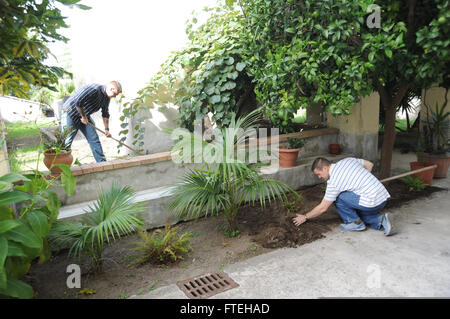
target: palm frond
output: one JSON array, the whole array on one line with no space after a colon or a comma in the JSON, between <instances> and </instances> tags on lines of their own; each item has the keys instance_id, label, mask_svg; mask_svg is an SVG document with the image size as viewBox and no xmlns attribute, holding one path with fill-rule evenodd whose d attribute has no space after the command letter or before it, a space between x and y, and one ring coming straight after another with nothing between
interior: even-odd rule
<instances>
[{"instance_id":1,"label":"palm frond","mask_svg":"<svg viewBox=\"0 0 450 319\"><path fill-rule=\"evenodd\" d=\"M252 202L259 201L260 205L264 207L267 200L270 204L273 200L281 199L283 201L287 201L287 193L297 194L294 189L287 184L283 182L278 180L268 179L264 179L257 176L260 178L254 178L250 180L246 183L242 185L242 191L245 195L245 200L248 200Z\"/></svg>"},{"instance_id":2,"label":"palm frond","mask_svg":"<svg viewBox=\"0 0 450 319\"><path fill-rule=\"evenodd\" d=\"M84 244L83 239L89 227L78 222L58 221L53 225L48 235L48 239L50 244L57 247L62 248L69 248L68 256L80 257L84 248Z\"/></svg>"},{"instance_id":3,"label":"palm frond","mask_svg":"<svg viewBox=\"0 0 450 319\"><path fill-rule=\"evenodd\" d=\"M97 200L90 208L84 218L84 222L90 226L84 237L84 241L97 242L102 246L105 241L110 242L110 237L114 240L122 235L128 234L132 232L138 227L143 226L143 220L135 215L146 211L141 203L133 203L135 192L128 186L121 187L115 182L110 189L105 193L102 189Z\"/></svg>"},{"instance_id":4,"label":"palm frond","mask_svg":"<svg viewBox=\"0 0 450 319\"><path fill-rule=\"evenodd\" d=\"M223 188L223 180L218 178L210 172L195 170L190 170L184 177L182 181L172 189L171 194L175 199L168 206L169 210L175 212L178 216L199 217L204 213L206 216L218 214L220 210L229 205L229 201Z\"/></svg>"}]
</instances>

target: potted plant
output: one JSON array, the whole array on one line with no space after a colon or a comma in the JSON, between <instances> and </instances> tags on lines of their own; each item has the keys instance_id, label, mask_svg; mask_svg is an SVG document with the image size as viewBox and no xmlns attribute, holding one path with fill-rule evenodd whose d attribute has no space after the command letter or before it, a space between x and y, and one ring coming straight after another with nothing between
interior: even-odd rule
<instances>
[{"instance_id":1,"label":"potted plant","mask_svg":"<svg viewBox=\"0 0 450 319\"><path fill-rule=\"evenodd\" d=\"M304 145L305 144L305 140L300 138L295 138L287 137L288 145L280 145L278 149L279 155L279 160L280 166L285 168L294 167L300 150Z\"/></svg>"},{"instance_id":2,"label":"potted plant","mask_svg":"<svg viewBox=\"0 0 450 319\"><path fill-rule=\"evenodd\" d=\"M448 130L448 120L450 112L445 112L445 108L447 104L447 96L448 88L445 94L445 100L440 108L436 102L434 110L425 103L427 114L427 119L425 125L422 127L420 149L423 151L417 153L418 161L437 165L434 175L434 178L445 178L447 175L448 168L450 164L450 157L448 153L448 144L446 135ZM431 119L430 121L429 112L431 112Z\"/></svg>"},{"instance_id":3,"label":"potted plant","mask_svg":"<svg viewBox=\"0 0 450 319\"><path fill-rule=\"evenodd\" d=\"M329 144L329 153L333 155L339 155L340 153L340 144Z\"/></svg>"},{"instance_id":4,"label":"potted plant","mask_svg":"<svg viewBox=\"0 0 450 319\"><path fill-rule=\"evenodd\" d=\"M419 173L413 174L413 176L421 181L425 184L429 185L430 186L432 185L433 175L434 177L436 168L432 169L430 169ZM416 162L410 162L410 167L412 171L415 170L421 169L429 166L433 166L435 164L426 162L414 161Z\"/></svg>"},{"instance_id":5,"label":"potted plant","mask_svg":"<svg viewBox=\"0 0 450 319\"><path fill-rule=\"evenodd\" d=\"M55 130L55 139L43 143L44 163L49 170L53 174L58 175L62 173L62 170L55 164L64 164L69 166L72 165L73 157L71 153L71 149L67 146L66 141L67 136L71 133L73 129L69 127L63 130Z\"/></svg>"}]
</instances>

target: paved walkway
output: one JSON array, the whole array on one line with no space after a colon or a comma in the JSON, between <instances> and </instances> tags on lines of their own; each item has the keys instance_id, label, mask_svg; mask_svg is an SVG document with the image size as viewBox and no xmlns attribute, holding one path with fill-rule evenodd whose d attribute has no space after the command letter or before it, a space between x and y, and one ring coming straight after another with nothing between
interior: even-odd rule
<instances>
[{"instance_id":1,"label":"paved walkway","mask_svg":"<svg viewBox=\"0 0 450 319\"><path fill-rule=\"evenodd\" d=\"M345 232L337 228L326 234L326 238L295 248L284 248L227 266L223 270L240 286L211 297L217 299L240 298L265 299L340 297L450 297L450 199L448 191L436 193L424 200L413 201L402 207L391 211L398 234L386 238L382 232L369 229L362 232ZM174 284L151 291L149 294L131 297L140 299L157 298L170 299L187 298L177 286ZM443 180L434 180L434 186L450 188L450 177Z\"/></svg>"}]
</instances>

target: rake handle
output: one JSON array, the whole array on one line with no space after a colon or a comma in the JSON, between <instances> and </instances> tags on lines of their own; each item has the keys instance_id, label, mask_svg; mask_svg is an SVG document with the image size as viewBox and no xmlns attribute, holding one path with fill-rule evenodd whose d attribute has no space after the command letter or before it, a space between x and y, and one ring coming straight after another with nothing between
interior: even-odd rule
<instances>
[{"instance_id":1,"label":"rake handle","mask_svg":"<svg viewBox=\"0 0 450 319\"><path fill-rule=\"evenodd\" d=\"M137 153L134 149L129 146L121 141L116 139L112 137L109 137L112 139L117 142L133 151L133 152ZM98 128L91 123L89 121L88 124L89 125L95 129L106 135L106 132Z\"/></svg>"},{"instance_id":2,"label":"rake handle","mask_svg":"<svg viewBox=\"0 0 450 319\"><path fill-rule=\"evenodd\" d=\"M434 165L430 166L412 171L401 174L391 177L381 180L379 181L382 183L400 178L406 176L421 172L432 169L437 167L437 165Z\"/></svg>"}]
</instances>

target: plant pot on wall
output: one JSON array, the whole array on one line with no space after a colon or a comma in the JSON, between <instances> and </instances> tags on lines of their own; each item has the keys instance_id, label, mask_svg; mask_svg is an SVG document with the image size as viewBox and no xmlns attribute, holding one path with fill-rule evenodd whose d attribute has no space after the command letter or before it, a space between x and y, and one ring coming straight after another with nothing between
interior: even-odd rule
<instances>
[{"instance_id":1,"label":"plant pot on wall","mask_svg":"<svg viewBox=\"0 0 450 319\"><path fill-rule=\"evenodd\" d=\"M340 145L338 144L329 144L329 153L333 155L339 155L340 153Z\"/></svg>"},{"instance_id":2,"label":"plant pot on wall","mask_svg":"<svg viewBox=\"0 0 450 319\"><path fill-rule=\"evenodd\" d=\"M71 149L66 152L56 153L48 152L44 152L44 162L45 166L49 169L52 174L58 175L62 173L62 170L57 166L54 165L59 164L64 164L70 166L71 166L73 161L73 157L71 153Z\"/></svg>"},{"instance_id":3,"label":"plant pot on wall","mask_svg":"<svg viewBox=\"0 0 450 319\"><path fill-rule=\"evenodd\" d=\"M291 148L290 149L288 145L280 145L278 149L279 155L279 163L281 167L287 168L294 167L297 160L300 149L301 148Z\"/></svg>"},{"instance_id":4,"label":"plant pot on wall","mask_svg":"<svg viewBox=\"0 0 450 319\"><path fill-rule=\"evenodd\" d=\"M450 157L447 153L441 154L439 155L422 152L417 154L418 160L419 161L430 163L434 165L435 163L437 166L434 173L434 178L446 178L447 176L448 169L450 165Z\"/></svg>"},{"instance_id":5,"label":"plant pot on wall","mask_svg":"<svg viewBox=\"0 0 450 319\"><path fill-rule=\"evenodd\" d=\"M414 177L419 179L424 183L431 186L432 184L433 177L435 172L435 167L434 169L430 169L419 173L413 174ZM434 165L434 164L423 162L410 162L410 166L411 170L416 170L430 166Z\"/></svg>"}]
</instances>

